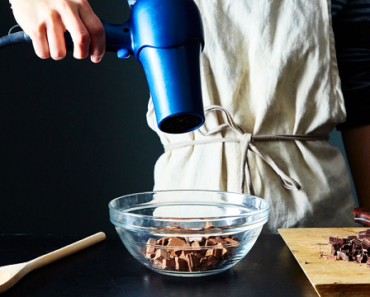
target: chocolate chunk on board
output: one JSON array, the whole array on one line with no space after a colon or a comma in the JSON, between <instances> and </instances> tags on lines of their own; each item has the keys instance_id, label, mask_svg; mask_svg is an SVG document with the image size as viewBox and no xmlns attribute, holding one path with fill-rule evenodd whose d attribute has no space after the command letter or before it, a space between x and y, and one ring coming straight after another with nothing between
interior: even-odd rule
<instances>
[{"instance_id":1,"label":"chocolate chunk on board","mask_svg":"<svg viewBox=\"0 0 370 297\"><path fill-rule=\"evenodd\" d=\"M357 236L361 239L366 238L366 230L362 230L360 231L359 232L359 236Z\"/></svg>"},{"instance_id":2,"label":"chocolate chunk on board","mask_svg":"<svg viewBox=\"0 0 370 297\"><path fill-rule=\"evenodd\" d=\"M370 251L370 239L366 238L364 238L362 244L363 249L366 250L368 251L366 252L370 252L369 249Z\"/></svg>"},{"instance_id":3,"label":"chocolate chunk on board","mask_svg":"<svg viewBox=\"0 0 370 297\"><path fill-rule=\"evenodd\" d=\"M346 238L341 238L330 236L329 241L331 244L331 256L324 256L324 258L329 259L334 259L334 257L339 260L349 261L353 261L359 263L366 263L366 267L370 267L369 255L368 254L370 247L370 239L367 238L368 230L370 236L370 229L359 232L359 236L349 236Z\"/></svg>"}]
</instances>

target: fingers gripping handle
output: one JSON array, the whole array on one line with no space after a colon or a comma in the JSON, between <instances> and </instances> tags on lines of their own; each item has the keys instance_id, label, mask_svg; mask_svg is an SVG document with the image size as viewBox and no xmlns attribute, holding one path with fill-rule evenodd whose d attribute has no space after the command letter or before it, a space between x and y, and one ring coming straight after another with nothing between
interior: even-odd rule
<instances>
[{"instance_id":1,"label":"fingers gripping handle","mask_svg":"<svg viewBox=\"0 0 370 297\"><path fill-rule=\"evenodd\" d=\"M111 24L101 20L105 31L106 39L106 51L111 52L117 52L120 58L126 58L130 56L133 52L131 45L131 31L128 23L122 24ZM22 43L32 42L31 38L24 32L20 31L0 38L0 48ZM69 51L73 49L73 41L70 34L67 32L64 34L65 38L66 47Z\"/></svg>"}]
</instances>

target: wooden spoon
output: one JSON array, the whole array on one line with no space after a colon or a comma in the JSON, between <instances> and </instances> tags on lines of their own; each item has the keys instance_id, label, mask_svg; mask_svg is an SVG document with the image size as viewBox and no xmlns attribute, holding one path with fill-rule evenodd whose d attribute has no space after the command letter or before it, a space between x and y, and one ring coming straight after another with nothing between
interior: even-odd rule
<instances>
[{"instance_id":1,"label":"wooden spoon","mask_svg":"<svg viewBox=\"0 0 370 297\"><path fill-rule=\"evenodd\" d=\"M39 257L35 259L28 262L16 264L0 267L0 293L4 292L13 286L24 276L28 273L36 269L44 266L70 255L104 240L106 236L102 231L91 236L79 241L47 254Z\"/></svg>"}]
</instances>

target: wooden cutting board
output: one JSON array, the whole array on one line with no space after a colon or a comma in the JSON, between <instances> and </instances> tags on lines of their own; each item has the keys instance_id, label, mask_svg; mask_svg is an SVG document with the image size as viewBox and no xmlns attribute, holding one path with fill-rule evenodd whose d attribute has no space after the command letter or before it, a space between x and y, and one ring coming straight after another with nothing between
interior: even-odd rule
<instances>
[{"instance_id":1,"label":"wooden cutting board","mask_svg":"<svg viewBox=\"0 0 370 297\"><path fill-rule=\"evenodd\" d=\"M358 231L369 229L365 228L303 228L281 229L278 230L283 239L291 251L311 283L314 287L319 296L354 296L358 297L365 296L370 296L370 268L366 267L365 263L358 263L339 260L327 260L319 254L330 255L331 247L328 240L329 236L346 237L350 235L354 235L358 236Z\"/></svg>"}]
</instances>

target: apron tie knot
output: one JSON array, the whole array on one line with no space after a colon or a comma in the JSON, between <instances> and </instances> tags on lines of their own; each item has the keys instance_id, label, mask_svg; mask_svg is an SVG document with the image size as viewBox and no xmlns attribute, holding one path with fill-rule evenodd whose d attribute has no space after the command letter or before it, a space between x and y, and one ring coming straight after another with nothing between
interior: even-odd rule
<instances>
[{"instance_id":1,"label":"apron tie knot","mask_svg":"<svg viewBox=\"0 0 370 297\"><path fill-rule=\"evenodd\" d=\"M218 132L226 128L232 129L237 134L237 138L240 145L241 156L240 163L240 192L244 193L245 181L250 195L255 195L255 194L252 182L250 165L248 158L248 151L251 150L264 160L271 168L279 178L285 188L291 190L300 190L301 188L300 184L292 178L285 174L268 155L261 152L257 147L252 144L254 138L251 133L244 132L242 128L235 124L235 123L229 112L224 108L220 106L211 105L205 109L206 112L214 110L220 111L225 115L226 119L226 123L220 125L210 130L206 133L201 133L206 136L209 136Z\"/></svg>"},{"instance_id":2,"label":"apron tie knot","mask_svg":"<svg viewBox=\"0 0 370 297\"><path fill-rule=\"evenodd\" d=\"M300 190L301 186L297 181L285 174L281 168L266 154L260 151L253 143L257 141L274 141L278 140L285 141L312 141L323 140L327 141L330 137L327 135L254 135L244 132L242 128L235 124L234 120L226 109L220 106L212 105L204 109L207 111L221 111L225 116L226 122L207 131L197 130L205 137L213 135L225 129L232 129L236 134L236 138L229 138L225 137L219 138L208 138L197 140L174 143L164 145L165 152L193 145L224 142L234 142L239 143L241 152L240 167L240 192L244 194L244 187L246 182L248 191L250 195L255 195L252 183L251 172L248 157L248 152L250 150L259 156L273 170L280 180L284 188L291 190Z\"/></svg>"}]
</instances>

